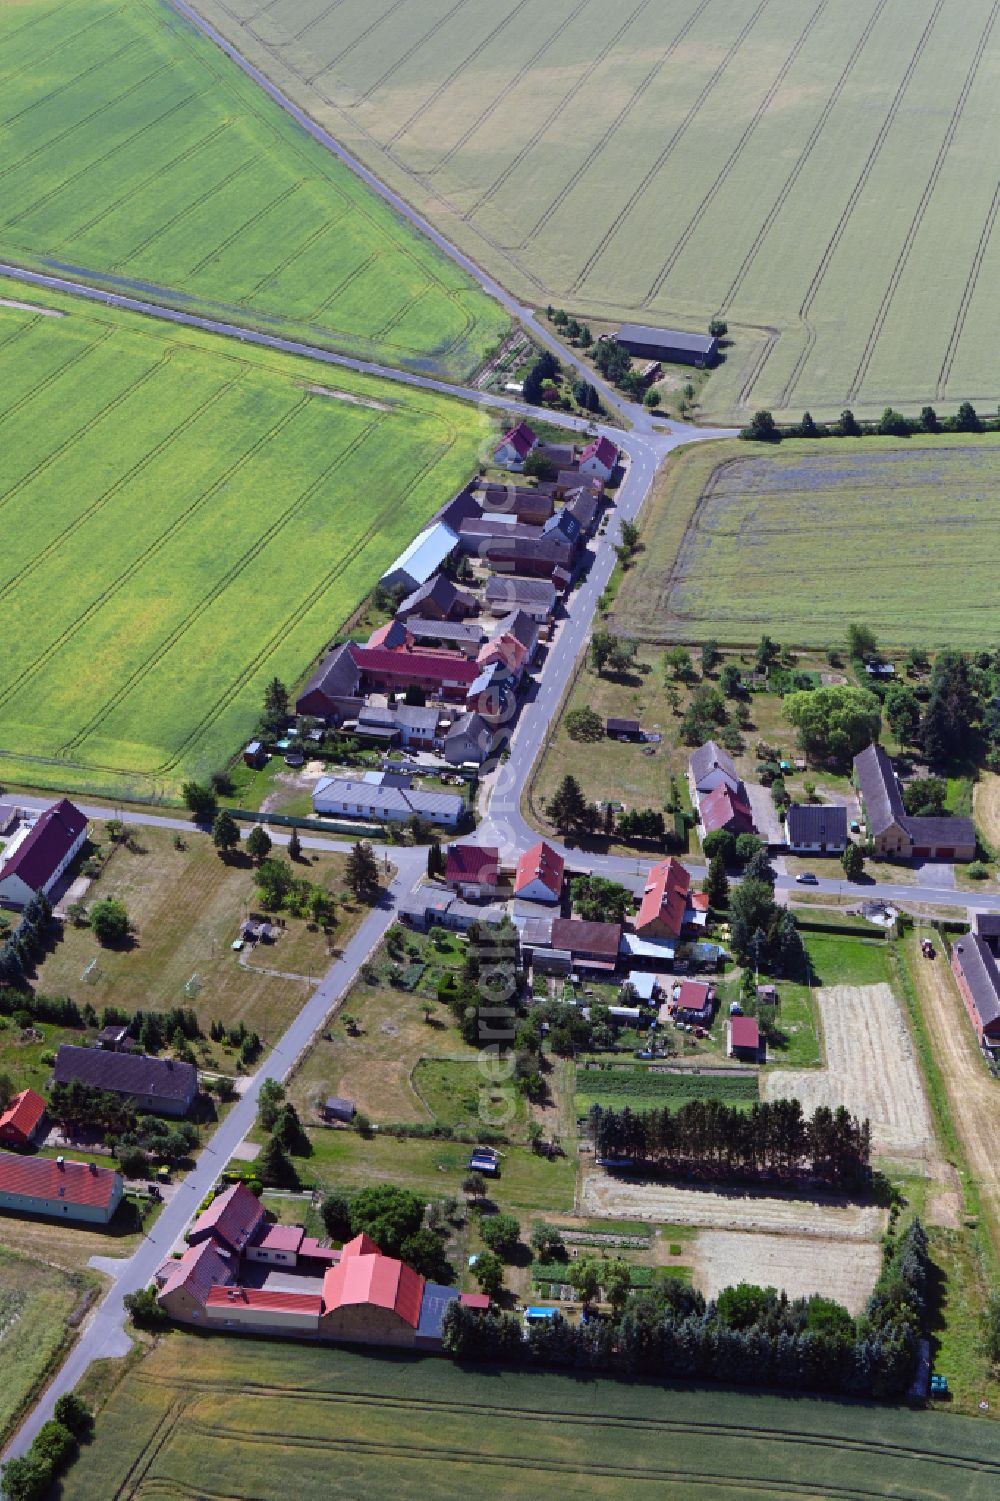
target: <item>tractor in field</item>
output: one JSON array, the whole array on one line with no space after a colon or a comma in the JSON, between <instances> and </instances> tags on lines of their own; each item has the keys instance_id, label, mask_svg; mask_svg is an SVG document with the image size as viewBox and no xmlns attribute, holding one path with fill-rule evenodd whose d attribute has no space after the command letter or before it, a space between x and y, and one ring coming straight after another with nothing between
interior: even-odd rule
<instances>
[{"instance_id":1,"label":"tractor in field","mask_svg":"<svg viewBox=\"0 0 1000 1501\"><path fill-rule=\"evenodd\" d=\"M928 937L921 941L921 953L925 958L933 960L936 956L936 952L933 943Z\"/></svg>"}]
</instances>

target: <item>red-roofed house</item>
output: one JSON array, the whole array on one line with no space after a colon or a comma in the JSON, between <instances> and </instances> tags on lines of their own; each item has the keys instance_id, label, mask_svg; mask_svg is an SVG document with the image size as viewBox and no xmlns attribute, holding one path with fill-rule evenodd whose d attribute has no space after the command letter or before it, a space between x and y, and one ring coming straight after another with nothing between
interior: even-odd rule
<instances>
[{"instance_id":1,"label":"red-roofed house","mask_svg":"<svg viewBox=\"0 0 1000 1501\"><path fill-rule=\"evenodd\" d=\"M494 463L511 471L518 472L522 470L528 454L537 446L538 440L535 434L526 422L522 421L503 436L493 453Z\"/></svg>"},{"instance_id":2,"label":"red-roofed house","mask_svg":"<svg viewBox=\"0 0 1000 1501\"><path fill-rule=\"evenodd\" d=\"M65 797L43 812L27 834L11 841L10 852L0 863L0 903L23 908L40 891L48 897L86 841L87 820L84 814Z\"/></svg>"},{"instance_id":3,"label":"red-roofed house","mask_svg":"<svg viewBox=\"0 0 1000 1501\"><path fill-rule=\"evenodd\" d=\"M339 1263L324 1274L320 1332L327 1337L362 1343L404 1345L415 1344L426 1282L421 1275L396 1258L381 1255L368 1238L361 1235L344 1246Z\"/></svg>"},{"instance_id":4,"label":"red-roofed house","mask_svg":"<svg viewBox=\"0 0 1000 1501\"><path fill-rule=\"evenodd\" d=\"M654 864L649 873L635 924L636 932L645 939L678 938L684 925L690 887L690 875L682 864L673 857Z\"/></svg>"},{"instance_id":5,"label":"red-roofed house","mask_svg":"<svg viewBox=\"0 0 1000 1501\"><path fill-rule=\"evenodd\" d=\"M492 638L481 647L476 660L481 668L496 662L505 668L510 677L519 680L529 659L529 651L516 637L509 633L505 633Z\"/></svg>"},{"instance_id":6,"label":"red-roofed house","mask_svg":"<svg viewBox=\"0 0 1000 1501\"><path fill-rule=\"evenodd\" d=\"M29 1088L17 1094L0 1116L0 1143L24 1150L34 1143L40 1134L47 1103L40 1094Z\"/></svg>"},{"instance_id":7,"label":"red-roofed house","mask_svg":"<svg viewBox=\"0 0 1000 1501\"><path fill-rule=\"evenodd\" d=\"M123 1182L120 1173L91 1164L37 1156L21 1156L0 1152L0 1209L48 1215L62 1220L106 1224L111 1220L122 1198Z\"/></svg>"},{"instance_id":8,"label":"red-roofed house","mask_svg":"<svg viewBox=\"0 0 1000 1501\"><path fill-rule=\"evenodd\" d=\"M242 1255L252 1240L266 1223L266 1212L254 1194L241 1183L236 1183L225 1190L197 1217L188 1235L189 1244L194 1245L207 1239L214 1239L237 1255Z\"/></svg>"},{"instance_id":9,"label":"red-roofed house","mask_svg":"<svg viewBox=\"0 0 1000 1501\"><path fill-rule=\"evenodd\" d=\"M585 476L596 476L606 484L618 463L619 451L613 442L604 435L587 445L583 450L579 466L579 474Z\"/></svg>"},{"instance_id":10,"label":"red-roofed house","mask_svg":"<svg viewBox=\"0 0 1000 1501\"><path fill-rule=\"evenodd\" d=\"M726 783L721 783L716 789L699 799L699 810L705 834L724 829L735 834L753 832L753 818L751 806L740 792L733 792Z\"/></svg>"},{"instance_id":11,"label":"red-roofed house","mask_svg":"<svg viewBox=\"0 0 1000 1501\"><path fill-rule=\"evenodd\" d=\"M205 1301L205 1318L207 1323L221 1328L247 1326L260 1330L271 1330L284 1333L303 1332L315 1333L322 1306L320 1294L227 1285L211 1286Z\"/></svg>"},{"instance_id":12,"label":"red-roofed house","mask_svg":"<svg viewBox=\"0 0 1000 1501\"><path fill-rule=\"evenodd\" d=\"M565 862L563 857L544 841L539 841L520 856L517 865L514 890L516 896L525 900L553 903L560 901L564 877Z\"/></svg>"},{"instance_id":13,"label":"red-roofed house","mask_svg":"<svg viewBox=\"0 0 1000 1501\"><path fill-rule=\"evenodd\" d=\"M498 849L470 844L453 844L448 847L446 865L443 880L461 895L467 897L483 897L497 894L500 883L500 861Z\"/></svg>"},{"instance_id":14,"label":"red-roofed house","mask_svg":"<svg viewBox=\"0 0 1000 1501\"><path fill-rule=\"evenodd\" d=\"M727 1055L751 1062L764 1061L761 1055L761 1042L758 1022L755 1018L740 1016L730 1017L727 1027L728 1034Z\"/></svg>"},{"instance_id":15,"label":"red-roofed house","mask_svg":"<svg viewBox=\"0 0 1000 1501\"><path fill-rule=\"evenodd\" d=\"M158 1304L173 1318L184 1320L200 1320L209 1294L214 1286L235 1286L235 1278L227 1257L214 1240L206 1240L195 1246L189 1246L180 1259L167 1258L156 1274Z\"/></svg>"},{"instance_id":16,"label":"red-roofed house","mask_svg":"<svg viewBox=\"0 0 1000 1501\"><path fill-rule=\"evenodd\" d=\"M351 653L363 680L362 687L365 691L404 692L410 687L416 687L431 695L451 699L464 700L467 690L480 674L476 664L458 652L427 650L393 650L383 647L355 647Z\"/></svg>"},{"instance_id":17,"label":"red-roofed house","mask_svg":"<svg viewBox=\"0 0 1000 1501\"><path fill-rule=\"evenodd\" d=\"M294 1225L273 1223L264 1221L256 1230L245 1252L246 1260L274 1265L295 1266L300 1255L305 1235L303 1227Z\"/></svg>"}]
</instances>

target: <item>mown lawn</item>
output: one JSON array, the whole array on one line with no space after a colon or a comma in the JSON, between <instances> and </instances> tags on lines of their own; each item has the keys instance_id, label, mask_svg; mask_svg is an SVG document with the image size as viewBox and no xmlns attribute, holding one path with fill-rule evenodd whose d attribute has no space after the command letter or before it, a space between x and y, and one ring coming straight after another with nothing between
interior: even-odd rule
<instances>
[{"instance_id":1,"label":"mown lawn","mask_svg":"<svg viewBox=\"0 0 1000 1501\"><path fill-rule=\"evenodd\" d=\"M207 834L191 829L179 850L170 831L146 826L136 834L136 850L118 845L87 893L86 902L109 896L123 899L135 931L131 945L113 949L100 946L91 930L65 923L63 937L39 967L35 988L48 994L71 994L82 1004L89 1000L99 1014L106 1004L133 1010L191 1006L206 1033L214 1019L235 1027L241 1021L273 1043L312 992L308 977L320 978L332 961L329 950L341 947L363 916L344 889L345 856L304 852L295 872L329 891L336 900L336 921L329 934L289 915L274 942L240 955L230 949L244 917L257 909L251 862L240 853L223 862ZM207 1043L198 1062L235 1071L236 1051L224 1045ZM269 969L307 977L303 980L265 973ZM103 829L97 824L92 832L110 848Z\"/></svg>"},{"instance_id":2,"label":"mown lawn","mask_svg":"<svg viewBox=\"0 0 1000 1501\"><path fill-rule=\"evenodd\" d=\"M885 941L880 939L855 939L843 936L806 933L803 938L810 965L812 983L817 986L835 986L839 985L864 986L890 982L889 957Z\"/></svg>"},{"instance_id":3,"label":"mown lawn","mask_svg":"<svg viewBox=\"0 0 1000 1501\"><path fill-rule=\"evenodd\" d=\"M473 468L486 422L459 403L304 363L74 301L31 293L32 309L0 306L0 389L4 394L0 478L5 534L0 583L6 642L0 674L0 770L5 780L138 798L175 796L188 775L205 776L228 761L255 727L266 682L276 675L293 688L390 563ZM18 300L24 288L0 281L0 294Z\"/></svg>"},{"instance_id":4,"label":"mown lawn","mask_svg":"<svg viewBox=\"0 0 1000 1501\"><path fill-rule=\"evenodd\" d=\"M171 1334L120 1384L98 1417L97 1434L64 1484L64 1501L106 1501L126 1484L136 1496L179 1501L200 1493L210 1474L212 1494L284 1501L291 1483L300 1501L342 1497L362 1501L429 1496L456 1501L481 1492L513 1501L538 1495L540 1484L574 1501L670 1495L672 1501L706 1501L723 1493L737 1501L794 1495L932 1501L960 1495L963 1501L993 1501L998 1469L994 1428L982 1421L866 1404L598 1378L585 1374L461 1368L442 1358L373 1350L356 1351L179 1332Z\"/></svg>"},{"instance_id":5,"label":"mown lawn","mask_svg":"<svg viewBox=\"0 0 1000 1501\"><path fill-rule=\"evenodd\" d=\"M40 0L0 8L0 56L4 58L5 143L0 248L3 257L200 312L237 320L396 365L453 376L471 372L507 327L507 318L465 273L414 231L181 16L152 0L94 0L84 7Z\"/></svg>"}]
</instances>

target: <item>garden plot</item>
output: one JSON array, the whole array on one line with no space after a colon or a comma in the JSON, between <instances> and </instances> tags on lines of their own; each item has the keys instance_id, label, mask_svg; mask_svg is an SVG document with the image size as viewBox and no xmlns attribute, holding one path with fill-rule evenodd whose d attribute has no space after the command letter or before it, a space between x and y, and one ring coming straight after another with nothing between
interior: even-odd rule
<instances>
[{"instance_id":1,"label":"garden plot","mask_svg":"<svg viewBox=\"0 0 1000 1501\"><path fill-rule=\"evenodd\" d=\"M806 1115L820 1106L845 1106L854 1114L871 1122L873 1151L899 1157L926 1157L931 1153L933 1138L931 1120L913 1047L900 1006L887 984L868 986L838 986L818 989L817 997L826 1045L827 1069L806 1071L774 1070L761 1078L764 1099L798 1098Z\"/></svg>"},{"instance_id":2,"label":"garden plot","mask_svg":"<svg viewBox=\"0 0 1000 1501\"><path fill-rule=\"evenodd\" d=\"M878 1237L885 1218L879 1207L848 1202L834 1197L807 1198L756 1193L743 1188L698 1187L614 1177L597 1168L584 1173L580 1194L582 1212L595 1216L638 1219L710 1229L723 1229L859 1243Z\"/></svg>"},{"instance_id":3,"label":"garden plot","mask_svg":"<svg viewBox=\"0 0 1000 1501\"><path fill-rule=\"evenodd\" d=\"M694 1259L694 1284L710 1299L738 1281L766 1287L771 1285L792 1298L821 1294L840 1303L856 1316L862 1311L880 1272L881 1248L877 1241L862 1243L832 1240L819 1245L816 1238L787 1234L756 1234L706 1229L698 1235Z\"/></svg>"}]
</instances>

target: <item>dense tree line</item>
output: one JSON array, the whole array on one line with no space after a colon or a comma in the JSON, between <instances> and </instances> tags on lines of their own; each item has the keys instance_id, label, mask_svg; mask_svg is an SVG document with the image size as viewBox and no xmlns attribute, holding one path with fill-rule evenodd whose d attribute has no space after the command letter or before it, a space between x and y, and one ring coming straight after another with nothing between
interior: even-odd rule
<instances>
[{"instance_id":1,"label":"dense tree line","mask_svg":"<svg viewBox=\"0 0 1000 1501\"><path fill-rule=\"evenodd\" d=\"M0 985L16 985L22 982L24 975L48 949L52 934L52 908L44 893L36 893L26 905L17 925L0 946Z\"/></svg>"},{"instance_id":2,"label":"dense tree line","mask_svg":"<svg viewBox=\"0 0 1000 1501\"><path fill-rule=\"evenodd\" d=\"M974 406L966 400L952 417L940 418L932 406L923 406L919 418L910 418L890 407L886 407L877 421L858 422L851 409L845 409L836 422L829 424L816 422L807 410L800 423L779 427L769 410L761 409L754 414L749 424L738 434L743 440L779 443L785 438L854 438L872 435L905 437L923 433L996 431L1000 425L1000 419L981 419Z\"/></svg>"},{"instance_id":3,"label":"dense tree line","mask_svg":"<svg viewBox=\"0 0 1000 1501\"><path fill-rule=\"evenodd\" d=\"M26 1019L31 1023L38 1022L51 1023L68 1028L96 1027L98 1023L97 1013L91 1004L87 1003L82 1007L70 997L55 997L7 986L0 988L0 1015Z\"/></svg>"},{"instance_id":4,"label":"dense tree line","mask_svg":"<svg viewBox=\"0 0 1000 1501\"><path fill-rule=\"evenodd\" d=\"M926 1321L928 1269L926 1235L916 1220L895 1246L890 1243L882 1273L863 1315L854 1321L843 1307L820 1296L793 1300L771 1288L742 1285L724 1290L715 1302L706 1303L702 1295L680 1280L668 1278L628 1297L621 1315L610 1318L593 1317L576 1327L559 1316L532 1326L524 1337L517 1316L492 1309L483 1315L454 1302L444 1319L444 1349L458 1359L611 1371L620 1374L719 1381L723 1383L827 1391L880 1398L904 1395L914 1375L917 1338Z\"/></svg>"},{"instance_id":5,"label":"dense tree line","mask_svg":"<svg viewBox=\"0 0 1000 1501\"><path fill-rule=\"evenodd\" d=\"M597 1158L628 1161L665 1174L694 1174L726 1179L773 1178L788 1180L805 1176L838 1188L855 1187L867 1181L870 1171L870 1126L844 1109L821 1106L807 1119L797 1099L755 1103L748 1112L716 1100L692 1100L675 1110L665 1107L642 1112L595 1105L590 1110L590 1125Z\"/></svg>"}]
</instances>

